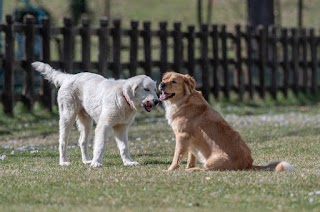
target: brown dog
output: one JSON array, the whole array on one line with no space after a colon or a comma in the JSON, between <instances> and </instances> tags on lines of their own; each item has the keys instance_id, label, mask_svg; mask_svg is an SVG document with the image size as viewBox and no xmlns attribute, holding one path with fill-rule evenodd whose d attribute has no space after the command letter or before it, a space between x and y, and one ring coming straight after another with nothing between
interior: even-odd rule
<instances>
[{"instance_id":1,"label":"brown dog","mask_svg":"<svg viewBox=\"0 0 320 212\"><path fill-rule=\"evenodd\" d=\"M168 170L171 171L177 169L184 155L188 154L187 170L193 171L202 170L247 170L251 169L262 170L275 170L277 171L292 170L293 167L288 163L284 161L272 162L264 166L254 166L250 149L242 139L239 133L232 128L218 113L211 108L200 92L195 90L195 80L190 76L168 71L163 77L159 87L161 93L160 100L164 101L166 112L166 117L175 134L176 140L176 144L175 151L172 163ZM196 159L204 164L204 169L195 168Z\"/></svg>"}]
</instances>

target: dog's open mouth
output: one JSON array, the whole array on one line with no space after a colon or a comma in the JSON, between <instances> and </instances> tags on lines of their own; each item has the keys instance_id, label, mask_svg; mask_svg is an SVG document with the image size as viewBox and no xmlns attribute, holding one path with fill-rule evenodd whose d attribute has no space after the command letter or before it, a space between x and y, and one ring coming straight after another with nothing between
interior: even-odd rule
<instances>
[{"instance_id":1,"label":"dog's open mouth","mask_svg":"<svg viewBox=\"0 0 320 212\"><path fill-rule=\"evenodd\" d=\"M152 103L149 101L147 101L147 102L143 104L144 109L148 112L151 112L152 107Z\"/></svg>"},{"instance_id":2,"label":"dog's open mouth","mask_svg":"<svg viewBox=\"0 0 320 212\"><path fill-rule=\"evenodd\" d=\"M172 98L174 95L175 97L175 93L170 93L172 94L168 93L164 92L166 91L162 91L162 92L159 99L162 101Z\"/></svg>"}]
</instances>

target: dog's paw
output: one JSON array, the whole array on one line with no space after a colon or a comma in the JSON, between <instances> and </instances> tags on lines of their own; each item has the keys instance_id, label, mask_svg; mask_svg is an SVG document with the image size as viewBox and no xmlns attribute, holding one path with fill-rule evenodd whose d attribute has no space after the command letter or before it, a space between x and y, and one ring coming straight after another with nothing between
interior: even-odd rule
<instances>
[{"instance_id":1,"label":"dog's paw","mask_svg":"<svg viewBox=\"0 0 320 212\"><path fill-rule=\"evenodd\" d=\"M96 162L91 162L91 165L90 166L94 168L98 168L102 167L102 163Z\"/></svg>"},{"instance_id":2,"label":"dog's paw","mask_svg":"<svg viewBox=\"0 0 320 212\"><path fill-rule=\"evenodd\" d=\"M70 164L70 162L60 162L60 164L59 162L60 166L69 166Z\"/></svg>"},{"instance_id":3,"label":"dog's paw","mask_svg":"<svg viewBox=\"0 0 320 212\"><path fill-rule=\"evenodd\" d=\"M195 166L196 165L191 165L187 164L186 169L194 168Z\"/></svg>"},{"instance_id":4,"label":"dog's paw","mask_svg":"<svg viewBox=\"0 0 320 212\"><path fill-rule=\"evenodd\" d=\"M179 165L171 165L168 169L168 171L174 171L179 168Z\"/></svg>"},{"instance_id":5,"label":"dog's paw","mask_svg":"<svg viewBox=\"0 0 320 212\"><path fill-rule=\"evenodd\" d=\"M92 160L86 160L82 161L84 164L91 164L92 162Z\"/></svg>"},{"instance_id":6,"label":"dog's paw","mask_svg":"<svg viewBox=\"0 0 320 212\"><path fill-rule=\"evenodd\" d=\"M128 161L123 163L125 164L123 165L128 166L136 166L141 165L137 162L133 161Z\"/></svg>"}]
</instances>

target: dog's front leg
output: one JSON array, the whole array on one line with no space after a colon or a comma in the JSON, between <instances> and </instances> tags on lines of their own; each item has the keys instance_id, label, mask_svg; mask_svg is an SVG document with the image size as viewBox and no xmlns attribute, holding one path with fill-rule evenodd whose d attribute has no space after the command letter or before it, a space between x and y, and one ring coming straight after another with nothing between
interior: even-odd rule
<instances>
[{"instance_id":1,"label":"dog's front leg","mask_svg":"<svg viewBox=\"0 0 320 212\"><path fill-rule=\"evenodd\" d=\"M103 124L99 124L99 122L95 130L95 135L93 151L93 158L91 163L91 167L100 167L102 166L103 152L104 154L106 144L108 140L107 136L107 132L112 128L110 126Z\"/></svg>"},{"instance_id":2,"label":"dog's front leg","mask_svg":"<svg viewBox=\"0 0 320 212\"><path fill-rule=\"evenodd\" d=\"M187 152L189 147L189 143L188 138L190 137L186 134L181 134L178 136L176 136L176 144L175 151L174 155L173 160L168 170L168 171L172 171L180 167L179 166L179 165L182 160L184 156Z\"/></svg>"},{"instance_id":3,"label":"dog's front leg","mask_svg":"<svg viewBox=\"0 0 320 212\"><path fill-rule=\"evenodd\" d=\"M114 130L115 139L124 165L128 166L132 166L139 165L139 163L131 160L128 143L128 130L129 126L127 125L118 125L113 128Z\"/></svg>"}]
</instances>

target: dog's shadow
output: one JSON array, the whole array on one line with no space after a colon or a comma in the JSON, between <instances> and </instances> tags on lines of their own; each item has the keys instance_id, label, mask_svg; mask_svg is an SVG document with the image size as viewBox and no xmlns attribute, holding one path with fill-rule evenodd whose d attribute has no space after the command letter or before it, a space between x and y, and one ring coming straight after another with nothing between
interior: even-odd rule
<instances>
[{"instance_id":1,"label":"dog's shadow","mask_svg":"<svg viewBox=\"0 0 320 212\"><path fill-rule=\"evenodd\" d=\"M149 161L145 161L140 165L169 165L172 163L169 161L155 160L147 160Z\"/></svg>"},{"instance_id":2,"label":"dog's shadow","mask_svg":"<svg viewBox=\"0 0 320 212\"><path fill-rule=\"evenodd\" d=\"M167 155L163 154L147 153L149 154L138 154L134 156L137 158L142 158L146 159L142 162L141 161L141 165L170 165L171 163L170 159ZM148 159L144 158L147 157Z\"/></svg>"}]
</instances>

